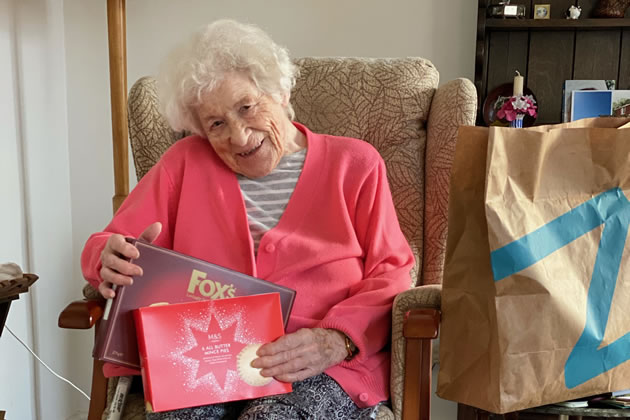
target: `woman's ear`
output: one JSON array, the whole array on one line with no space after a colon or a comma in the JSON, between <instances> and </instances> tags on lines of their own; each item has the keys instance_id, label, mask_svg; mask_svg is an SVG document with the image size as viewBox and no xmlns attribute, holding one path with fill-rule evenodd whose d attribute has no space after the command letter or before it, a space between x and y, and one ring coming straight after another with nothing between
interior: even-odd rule
<instances>
[{"instance_id":1,"label":"woman's ear","mask_svg":"<svg viewBox=\"0 0 630 420\"><path fill-rule=\"evenodd\" d=\"M290 96L290 94L288 93L284 93L281 97L281 103L284 108L287 108L289 104Z\"/></svg>"}]
</instances>

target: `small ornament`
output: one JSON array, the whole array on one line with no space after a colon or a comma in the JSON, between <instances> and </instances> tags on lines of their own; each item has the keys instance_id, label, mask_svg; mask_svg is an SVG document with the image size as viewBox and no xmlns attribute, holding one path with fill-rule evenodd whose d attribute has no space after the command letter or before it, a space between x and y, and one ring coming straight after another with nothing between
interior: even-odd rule
<instances>
[{"instance_id":1,"label":"small ornament","mask_svg":"<svg viewBox=\"0 0 630 420\"><path fill-rule=\"evenodd\" d=\"M524 18L526 10L525 5L519 4L510 4L510 0L504 0L497 4L488 6L488 16L496 18Z\"/></svg>"},{"instance_id":2,"label":"small ornament","mask_svg":"<svg viewBox=\"0 0 630 420\"><path fill-rule=\"evenodd\" d=\"M582 11L580 6L571 5L566 12L566 18L569 19L577 20L580 16Z\"/></svg>"}]
</instances>

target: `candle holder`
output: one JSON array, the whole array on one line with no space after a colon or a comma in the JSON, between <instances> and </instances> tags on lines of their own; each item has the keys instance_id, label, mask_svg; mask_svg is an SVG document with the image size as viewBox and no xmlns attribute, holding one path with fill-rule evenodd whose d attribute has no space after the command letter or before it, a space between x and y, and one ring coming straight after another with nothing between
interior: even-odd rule
<instances>
[{"instance_id":1,"label":"candle holder","mask_svg":"<svg viewBox=\"0 0 630 420\"><path fill-rule=\"evenodd\" d=\"M523 124L524 114L517 114L515 119L514 121L510 121L510 125L509 126L513 128L523 128Z\"/></svg>"}]
</instances>

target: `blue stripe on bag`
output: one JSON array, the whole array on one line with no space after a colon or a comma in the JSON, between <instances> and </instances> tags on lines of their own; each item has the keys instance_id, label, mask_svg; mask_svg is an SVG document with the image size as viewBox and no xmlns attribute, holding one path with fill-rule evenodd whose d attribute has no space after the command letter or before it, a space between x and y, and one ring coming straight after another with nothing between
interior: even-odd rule
<instances>
[{"instance_id":1,"label":"blue stripe on bag","mask_svg":"<svg viewBox=\"0 0 630 420\"><path fill-rule=\"evenodd\" d=\"M630 203L620 188L613 188L597 196L553 220L540 228L492 252L491 260L495 283L528 267L601 225L605 224L601 237L587 297L586 324L583 333L569 356L565 365L565 383L568 388L573 388L609 370L630 359L630 332L609 345L598 350L603 339L630 222Z\"/></svg>"}]
</instances>

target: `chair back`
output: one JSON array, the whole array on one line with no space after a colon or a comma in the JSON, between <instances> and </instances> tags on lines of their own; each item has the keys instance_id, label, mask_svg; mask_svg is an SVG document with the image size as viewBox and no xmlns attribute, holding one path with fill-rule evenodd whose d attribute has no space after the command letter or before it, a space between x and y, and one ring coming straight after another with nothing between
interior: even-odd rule
<instances>
[{"instance_id":1,"label":"chair back","mask_svg":"<svg viewBox=\"0 0 630 420\"><path fill-rule=\"evenodd\" d=\"M413 286L416 282L422 263L423 250L424 178L425 151L427 138L426 126L433 97L438 85L439 73L429 61L419 58L381 59L351 58L303 58L296 61L300 71L291 99L296 115L296 120L315 132L362 139L372 144L379 152L386 163L388 179L401 228L413 251L416 261L412 271ZM155 80L149 76L136 81L129 94L129 130L137 177L141 178L153 166L168 147L187 133L174 132L159 113Z\"/></svg>"}]
</instances>

